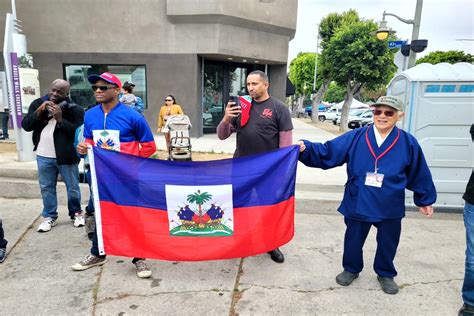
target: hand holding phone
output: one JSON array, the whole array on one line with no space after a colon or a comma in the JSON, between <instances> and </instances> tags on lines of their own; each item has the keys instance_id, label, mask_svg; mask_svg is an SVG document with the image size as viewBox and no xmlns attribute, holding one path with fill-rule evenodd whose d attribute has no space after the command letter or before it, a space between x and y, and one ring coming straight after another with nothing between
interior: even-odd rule
<instances>
[{"instance_id":1,"label":"hand holding phone","mask_svg":"<svg viewBox=\"0 0 474 316\"><path fill-rule=\"evenodd\" d=\"M224 119L228 122L230 122L230 119L234 117L238 117L241 113L241 108L239 102L239 98L236 96L230 96L230 97L225 110L225 114Z\"/></svg>"}]
</instances>

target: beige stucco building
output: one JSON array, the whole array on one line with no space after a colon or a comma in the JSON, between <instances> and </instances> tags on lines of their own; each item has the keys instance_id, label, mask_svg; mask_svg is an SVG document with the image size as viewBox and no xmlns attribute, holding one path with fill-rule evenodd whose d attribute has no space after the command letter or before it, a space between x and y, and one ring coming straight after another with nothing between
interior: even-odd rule
<instances>
[{"instance_id":1,"label":"beige stucco building","mask_svg":"<svg viewBox=\"0 0 474 316\"><path fill-rule=\"evenodd\" d=\"M87 81L87 75L108 70L115 73L124 81L131 81L136 84L135 92L144 99L146 106L144 114L153 130L156 130L156 122L159 110L167 94L173 94L193 123L192 136L199 136L206 132L213 132L222 115L223 106L230 95L245 94L245 77L248 72L259 69L267 72L270 78L271 94L281 99L285 98L288 45L296 30L297 0L104 0L100 1L84 0L16 0L17 18L22 21L23 33L27 36L28 50L33 56L35 68L39 69L41 90L46 91L50 82L56 78L65 78L71 82L71 98L85 107L95 102ZM11 12L10 0L0 0L0 25L5 26L5 13Z\"/></svg>"}]
</instances>

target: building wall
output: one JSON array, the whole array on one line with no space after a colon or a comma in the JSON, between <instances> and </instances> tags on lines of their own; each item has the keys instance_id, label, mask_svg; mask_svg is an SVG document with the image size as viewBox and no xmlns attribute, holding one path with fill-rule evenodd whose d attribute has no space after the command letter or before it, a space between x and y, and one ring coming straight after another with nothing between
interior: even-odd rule
<instances>
[{"instance_id":1,"label":"building wall","mask_svg":"<svg viewBox=\"0 0 474 316\"><path fill-rule=\"evenodd\" d=\"M271 94L284 101L286 85L286 67L289 41L293 38L296 28L297 0L104 0L100 1L86 0L16 0L17 18L22 21L22 28L28 42L28 51L33 55L35 68L39 69L42 92L46 91L51 81L57 78L63 78L63 64L133 64L146 65L148 108L145 115L151 127L155 130L157 115L166 93L173 94L193 122L192 136L200 136L202 132L201 58L208 58L226 61L231 58L233 62L267 64L270 74ZM10 0L0 0L0 28L4 29L6 12L11 12Z\"/></svg>"},{"instance_id":2,"label":"building wall","mask_svg":"<svg viewBox=\"0 0 474 316\"><path fill-rule=\"evenodd\" d=\"M145 53L217 54L229 54L249 58L263 58L266 62L279 63L286 63L289 39L293 38L296 27L296 18L297 0L226 0L222 1L212 0L201 1L191 0L104 0L100 1L86 0L43 0L39 1L16 0L17 18L22 20L23 31L28 39L28 51L33 52L51 52L74 53L86 52ZM0 0L0 12L10 12L9 0Z\"/></svg>"},{"instance_id":3,"label":"building wall","mask_svg":"<svg viewBox=\"0 0 474 316\"><path fill-rule=\"evenodd\" d=\"M157 120L160 107L164 104L166 94L174 95L186 114L190 116L193 126L201 121L200 88L201 83L199 58L195 55L189 54L108 54L84 53L67 54L63 53L34 53L35 68L40 69L40 85L42 92L46 92L54 79L64 77L63 70L63 64L109 64L113 61L119 61L124 64L145 64L147 77L147 98L148 108L145 112L145 116L152 130L156 131ZM197 126L192 131L194 136L199 136Z\"/></svg>"}]
</instances>

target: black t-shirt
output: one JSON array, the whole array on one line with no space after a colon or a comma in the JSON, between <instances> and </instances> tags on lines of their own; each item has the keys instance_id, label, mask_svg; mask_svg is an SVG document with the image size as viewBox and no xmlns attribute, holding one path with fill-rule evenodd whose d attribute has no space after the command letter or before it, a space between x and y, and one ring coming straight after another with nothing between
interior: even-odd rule
<instances>
[{"instance_id":1,"label":"black t-shirt","mask_svg":"<svg viewBox=\"0 0 474 316\"><path fill-rule=\"evenodd\" d=\"M260 103L252 100L252 106L249 119L247 123L244 127L240 127L240 116L231 123L236 126L237 138L237 143L234 157L239 157L266 152L272 150L279 148L279 132L293 130L290 114L285 104L275 98L272 97Z\"/></svg>"}]
</instances>

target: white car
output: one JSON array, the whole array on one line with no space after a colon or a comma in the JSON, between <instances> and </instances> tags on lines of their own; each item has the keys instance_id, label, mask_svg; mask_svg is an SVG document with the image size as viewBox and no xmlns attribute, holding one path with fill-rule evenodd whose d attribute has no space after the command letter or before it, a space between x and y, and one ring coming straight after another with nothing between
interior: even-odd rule
<instances>
[{"instance_id":1,"label":"white car","mask_svg":"<svg viewBox=\"0 0 474 316\"><path fill-rule=\"evenodd\" d=\"M337 114L339 114L340 115L342 110L340 108L336 108L335 107L331 108L326 111L322 112L318 112L318 120L322 122L326 120L332 120L336 118Z\"/></svg>"},{"instance_id":2,"label":"white car","mask_svg":"<svg viewBox=\"0 0 474 316\"><path fill-rule=\"evenodd\" d=\"M363 116L368 115L372 116L372 110L367 108L362 108L364 109L354 109L350 110L347 122L349 123L349 122L360 119L362 115ZM342 114L337 114L336 118L333 119L333 124L336 125L340 125L341 115Z\"/></svg>"}]
</instances>

